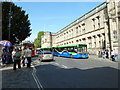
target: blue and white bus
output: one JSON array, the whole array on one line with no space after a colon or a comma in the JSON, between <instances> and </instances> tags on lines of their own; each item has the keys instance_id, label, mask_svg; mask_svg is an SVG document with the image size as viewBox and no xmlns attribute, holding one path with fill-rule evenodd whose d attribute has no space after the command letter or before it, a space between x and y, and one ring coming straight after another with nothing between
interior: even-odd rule
<instances>
[{"instance_id":1,"label":"blue and white bus","mask_svg":"<svg viewBox=\"0 0 120 90\"><path fill-rule=\"evenodd\" d=\"M89 56L87 50L87 45L85 44L78 44L74 45L70 45L64 46L52 47L53 55L56 56L64 57L68 57L71 58L69 57L74 58L88 58Z\"/></svg>"}]
</instances>

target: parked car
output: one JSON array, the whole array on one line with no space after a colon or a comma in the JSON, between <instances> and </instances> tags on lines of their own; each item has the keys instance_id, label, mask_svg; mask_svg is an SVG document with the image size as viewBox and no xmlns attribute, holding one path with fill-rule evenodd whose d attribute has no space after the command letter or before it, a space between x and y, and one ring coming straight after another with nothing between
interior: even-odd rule
<instances>
[{"instance_id":1,"label":"parked car","mask_svg":"<svg viewBox=\"0 0 120 90\"><path fill-rule=\"evenodd\" d=\"M54 59L53 55L51 51L45 50L46 51L42 51L38 56L38 57L40 61L47 60L53 60Z\"/></svg>"}]
</instances>

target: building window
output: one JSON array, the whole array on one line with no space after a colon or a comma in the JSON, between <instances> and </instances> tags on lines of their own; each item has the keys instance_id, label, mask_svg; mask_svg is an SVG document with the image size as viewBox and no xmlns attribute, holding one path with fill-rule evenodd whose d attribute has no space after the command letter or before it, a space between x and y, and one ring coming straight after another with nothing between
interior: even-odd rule
<instances>
[{"instance_id":1,"label":"building window","mask_svg":"<svg viewBox=\"0 0 120 90\"><path fill-rule=\"evenodd\" d=\"M93 29L95 30L95 19L93 17L92 21L93 25Z\"/></svg>"},{"instance_id":2,"label":"building window","mask_svg":"<svg viewBox=\"0 0 120 90\"><path fill-rule=\"evenodd\" d=\"M92 43L90 41L89 46L89 48L92 48Z\"/></svg>"},{"instance_id":3,"label":"building window","mask_svg":"<svg viewBox=\"0 0 120 90\"><path fill-rule=\"evenodd\" d=\"M99 45L100 49L102 48L101 45L101 41L99 41Z\"/></svg>"},{"instance_id":4,"label":"building window","mask_svg":"<svg viewBox=\"0 0 120 90\"><path fill-rule=\"evenodd\" d=\"M47 39L45 39L45 44L47 41Z\"/></svg>"},{"instance_id":5,"label":"building window","mask_svg":"<svg viewBox=\"0 0 120 90\"><path fill-rule=\"evenodd\" d=\"M78 29L78 27L75 28Z\"/></svg>"},{"instance_id":6,"label":"building window","mask_svg":"<svg viewBox=\"0 0 120 90\"><path fill-rule=\"evenodd\" d=\"M94 42L94 47L96 47L96 42Z\"/></svg>"},{"instance_id":7,"label":"building window","mask_svg":"<svg viewBox=\"0 0 120 90\"><path fill-rule=\"evenodd\" d=\"M79 31L81 35L81 26L79 24L78 28L79 26Z\"/></svg>"},{"instance_id":8,"label":"building window","mask_svg":"<svg viewBox=\"0 0 120 90\"><path fill-rule=\"evenodd\" d=\"M98 27L100 30L100 23L98 23Z\"/></svg>"},{"instance_id":9,"label":"building window","mask_svg":"<svg viewBox=\"0 0 120 90\"><path fill-rule=\"evenodd\" d=\"M98 22L98 28L100 28L100 17L99 16L96 17L98 21L97 24Z\"/></svg>"},{"instance_id":10,"label":"building window","mask_svg":"<svg viewBox=\"0 0 120 90\"><path fill-rule=\"evenodd\" d=\"M117 31L115 29L113 32L113 36L116 41L118 38Z\"/></svg>"},{"instance_id":11,"label":"building window","mask_svg":"<svg viewBox=\"0 0 120 90\"><path fill-rule=\"evenodd\" d=\"M75 41L78 42L78 40Z\"/></svg>"},{"instance_id":12,"label":"building window","mask_svg":"<svg viewBox=\"0 0 120 90\"><path fill-rule=\"evenodd\" d=\"M95 25L93 25L94 31L95 29Z\"/></svg>"},{"instance_id":13,"label":"building window","mask_svg":"<svg viewBox=\"0 0 120 90\"><path fill-rule=\"evenodd\" d=\"M84 35L85 31L85 23L83 23L82 26L82 32Z\"/></svg>"},{"instance_id":14,"label":"building window","mask_svg":"<svg viewBox=\"0 0 120 90\"><path fill-rule=\"evenodd\" d=\"M83 35L85 32L85 27L83 30Z\"/></svg>"}]
</instances>

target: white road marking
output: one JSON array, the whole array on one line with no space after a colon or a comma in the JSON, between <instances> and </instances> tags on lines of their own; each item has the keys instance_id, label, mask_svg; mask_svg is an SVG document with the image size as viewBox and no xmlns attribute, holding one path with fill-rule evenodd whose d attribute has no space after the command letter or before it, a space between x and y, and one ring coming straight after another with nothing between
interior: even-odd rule
<instances>
[{"instance_id":1,"label":"white road marking","mask_svg":"<svg viewBox=\"0 0 120 90\"><path fill-rule=\"evenodd\" d=\"M63 65L61 66L64 68L69 68L67 66Z\"/></svg>"},{"instance_id":2,"label":"white road marking","mask_svg":"<svg viewBox=\"0 0 120 90\"><path fill-rule=\"evenodd\" d=\"M62 68L68 68L68 67L64 65L60 65L59 63L53 63Z\"/></svg>"},{"instance_id":3,"label":"white road marking","mask_svg":"<svg viewBox=\"0 0 120 90\"><path fill-rule=\"evenodd\" d=\"M40 89L38 90L44 90L43 87L38 78L36 75L36 71L37 71L35 67L33 65L33 70L32 75L36 83L38 88Z\"/></svg>"},{"instance_id":4,"label":"white road marking","mask_svg":"<svg viewBox=\"0 0 120 90\"><path fill-rule=\"evenodd\" d=\"M55 63L53 63L59 66L61 64Z\"/></svg>"}]
</instances>

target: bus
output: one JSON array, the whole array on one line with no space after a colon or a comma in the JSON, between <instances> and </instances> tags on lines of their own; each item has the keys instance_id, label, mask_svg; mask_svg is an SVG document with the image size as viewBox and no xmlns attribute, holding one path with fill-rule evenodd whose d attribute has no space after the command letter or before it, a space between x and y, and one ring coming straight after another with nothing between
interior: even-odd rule
<instances>
[{"instance_id":1,"label":"bus","mask_svg":"<svg viewBox=\"0 0 120 90\"><path fill-rule=\"evenodd\" d=\"M85 44L77 44L73 45L61 46L54 47L42 48L42 49L46 50L44 49L48 50L51 50L52 51L54 56L66 57L71 58L88 58L89 56L87 50L87 45Z\"/></svg>"},{"instance_id":2,"label":"bus","mask_svg":"<svg viewBox=\"0 0 120 90\"><path fill-rule=\"evenodd\" d=\"M25 48L28 46L32 51L32 56L35 56L35 48L34 43L24 43L21 45Z\"/></svg>"}]
</instances>

